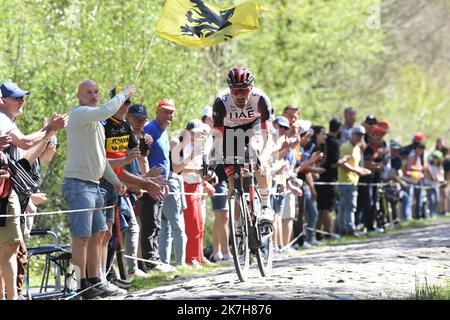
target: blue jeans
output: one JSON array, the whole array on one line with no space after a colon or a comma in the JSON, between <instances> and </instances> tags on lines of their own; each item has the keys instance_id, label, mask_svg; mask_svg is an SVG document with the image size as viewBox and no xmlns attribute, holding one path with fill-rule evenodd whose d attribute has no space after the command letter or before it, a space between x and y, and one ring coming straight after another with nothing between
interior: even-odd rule
<instances>
[{"instance_id":1,"label":"blue jeans","mask_svg":"<svg viewBox=\"0 0 450 320\"><path fill-rule=\"evenodd\" d=\"M127 205L129 215L124 215L128 226L123 232L125 243L125 254L133 257L137 257L139 237L140 229L136 219L133 207L128 196L121 197L121 204ZM127 258L128 273L133 274L138 268L138 261L133 259Z\"/></svg>"},{"instance_id":2,"label":"blue jeans","mask_svg":"<svg viewBox=\"0 0 450 320\"><path fill-rule=\"evenodd\" d=\"M164 200L161 217L161 230L159 240L159 254L162 262L169 263L171 254L171 244L173 239L173 244L176 263L180 264L185 261L187 237L186 239L182 201L181 194L171 194ZM180 192L181 189L179 180L175 178L169 178L170 186L170 192Z\"/></svg>"},{"instance_id":3,"label":"blue jeans","mask_svg":"<svg viewBox=\"0 0 450 320\"><path fill-rule=\"evenodd\" d=\"M428 205L430 212L430 217L437 215L440 198L440 192L439 188L437 184L433 184L429 187L431 188L427 190L427 197Z\"/></svg>"},{"instance_id":4,"label":"blue jeans","mask_svg":"<svg viewBox=\"0 0 450 320\"><path fill-rule=\"evenodd\" d=\"M402 220L407 221L405 220L410 220L412 217L412 206L414 190L412 186L409 186L405 189L403 189L402 204L402 208L401 212L402 216Z\"/></svg>"},{"instance_id":5,"label":"blue jeans","mask_svg":"<svg viewBox=\"0 0 450 320\"><path fill-rule=\"evenodd\" d=\"M420 188L415 187L414 190L414 196L416 204L415 209L415 215L414 217L415 219L426 218L425 214L422 214L423 201L422 196L422 189ZM422 186L424 184L420 183L419 184L418 186Z\"/></svg>"},{"instance_id":6,"label":"blue jeans","mask_svg":"<svg viewBox=\"0 0 450 320\"><path fill-rule=\"evenodd\" d=\"M315 231L318 214L317 203L312 201L311 198L312 195L310 189L307 187L303 189L304 195L304 203L307 220L307 224L306 241L312 243L315 238L316 231Z\"/></svg>"},{"instance_id":7,"label":"blue jeans","mask_svg":"<svg viewBox=\"0 0 450 320\"><path fill-rule=\"evenodd\" d=\"M354 232L356 230L355 223L355 214L357 203L357 187L353 185L338 185L337 189L339 196L340 205L338 219L339 229L341 234L350 233Z\"/></svg>"},{"instance_id":8,"label":"blue jeans","mask_svg":"<svg viewBox=\"0 0 450 320\"><path fill-rule=\"evenodd\" d=\"M117 204L118 200L118 194L116 190L114 188L112 184L105 180L106 181L101 181L100 186L100 190L103 196L104 200L104 206L112 206ZM114 208L109 208L111 209L107 209L103 210L105 214L107 224L108 223L114 224L115 216L115 212Z\"/></svg>"},{"instance_id":9,"label":"blue jeans","mask_svg":"<svg viewBox=\"0 0 450 320\"><path fill-rule=\"evenodd\" d=\"M68 210L89 209L84 211L69 213L69 219L71 231L73 237L89 237L94 233L107 231L108 230L105 217L102 211L94 209L103 207L104 202L102 194L101 195L99 184L93 182L64 177L62 181L62 192L67 204Z\"/></svg>"}]
</instances>

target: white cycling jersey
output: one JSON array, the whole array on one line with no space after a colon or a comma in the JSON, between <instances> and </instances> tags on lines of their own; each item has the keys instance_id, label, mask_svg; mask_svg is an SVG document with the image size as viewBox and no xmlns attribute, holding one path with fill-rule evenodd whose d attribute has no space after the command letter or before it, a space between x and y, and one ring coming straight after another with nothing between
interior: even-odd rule
<instances>
[{"instance_id":1,"label":"white cycling jersey","mask_svg":"<svg viewBox=\"0 0 450 320\"><path fill-rule=\"evenodd\" d=\"M263 123L269 119L271 111L271 105L270 100L266 94L261 90L257 88L252 88L248 104L243 108L238 108L235 104L229 88L227 88L218 94L214 103L213 108L214 127L224 127L233 128L247 125L259 120Z\"/></svg>"}]
</instances>

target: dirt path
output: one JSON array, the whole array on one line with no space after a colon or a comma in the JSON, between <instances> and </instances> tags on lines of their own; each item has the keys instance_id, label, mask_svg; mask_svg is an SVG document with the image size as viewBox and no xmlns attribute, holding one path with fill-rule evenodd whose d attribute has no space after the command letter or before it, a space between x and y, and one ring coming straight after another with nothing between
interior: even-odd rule
<instances>
[{"instance_id":1,"label":"dirt path","mask_svg":"<svg viewBox=\"0 0 450 320\"><path fill-rule=\"evenodd\" d=\"M159 287L149 290L135 292L123 298L128 299L375 299L406 298L415 292L416 283L441 284L446 280L450 280L450 222L446 222L427 226L419 229L407 230L377 238L345 245L322 247L300 251L289 257L282 258L274 262L274 271L270 278L262 278L256 267L252 267L249 279L244 283L239 282L233 268L195 276L191 278L176 280L170 285Z\"/></svg>"}]
</instances>

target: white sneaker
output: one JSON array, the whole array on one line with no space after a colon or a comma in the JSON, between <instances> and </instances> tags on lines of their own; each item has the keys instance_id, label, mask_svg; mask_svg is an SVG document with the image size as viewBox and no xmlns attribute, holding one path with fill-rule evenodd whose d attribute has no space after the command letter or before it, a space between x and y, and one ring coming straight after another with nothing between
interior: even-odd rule
<instances>
[{"instance_id":1,"label":"white sneaker","mask_svg":"<svg viewBox=\"0 0 450 320\"><path fill-rule=\"evenodd\" d=\"M222 260L223 258L222 254L220 252L218 253L214 253L211 255L209 260L212 262L218 262Z\"/></svg>"},{"instance_id":2,"label":"white sneaker","mask_svg":"<svg viewBox=\"0 0 450 320\"><path fill-rule=\"evenodd\" d=\"M223 256L222 260L218 261L218 264L223 266L232 265L233 263L233 256L230 254L228 254Z\"/></svg>"},{"instance_id":3,"label":"white sneaker","mask_svg":"<svg viewBox=\"0 0 450 320\"><path fill-rule=\"evenodd\" d=\"M114 284L108 281L104 281L99 285L97 287L107 293L108 296L124 295L127 294L127 291L123 289L120 288Z\"/></svg>"},{"instance_id":4,"label":"white sneaker","mask_svg":"<svg viewBox=\"0 0 450 320\"><path fill-rule=\"evenodd\" d=\"M176 267L170 265L165 263L160 262L158 263L157 263L155 267L152 269L150 270L154 270L166 273L173 272L177 272L177 271Z\"/></svg>"},{"instance_id":5,"label":"white sneaker","mask_svg":"<svg viewBox=\"0 0 450 320\"><path fill-rule=\"evenodd\" d=\"M132 278L134 277L138 277L147 278L151 276L140 269L136 269L134 272L130 273L127 274Z\"/></svg>"},{"instance_id":6,"label":"white sneaker","mask_svg":"<svg viewBox=\"0 0 450 320\"><path fill-rule=\"evenodd\" d=\"M304 241L302 248L307 249L312 248L312 244L311 244L306 241Z\"/></svg>"},{"instance_id":7,"label":"white sneaker","mask_svg":"<svg viewBox=\"0 0 450 320\"><path fill-rule=\"evenodd\" d=\"M281 250L274 248L272 254L272 258L275 260L279 260L283 258L284 258L284 256L282 252L281 251Z\"/></svg>"},{"instance_id":8,"label":"white sneaker","mask_svg":"<svg viewBox=\"0 0 450 320\"><path fill-rule=\"evenodd\" d=\"M274 215L272 211L269 207L264 207L261 211L259 218L261 223L264 223L273 224L274 219Z\"/></svg>"},{"instance_id":9,"label":"white sneaker","mask_svg":"<svg viewBox=\"0 0 450 320\"><path fill-rule=\"evenodd\" d=\"M188 265L195 269L201 269L202 267L202 265L196 260L194 260L189 264Z\"/></svg>"},{"instance_id":10,"label":"white sneaker","mask_svg":"<svg viewBox=\"0 0 450 320\"><path fill-rule=\"evenodd\" d=\"M280 251L283 253L288 256L292 255L297 251L291 246L287 247L285 247Z\"/></svg>"},{"instance_id":11,"label":"white sneaker","mask_svg":"<svg viewBox=\"0 0 450 320\"><path fill-rule=\"evenodd\" d=\"M230 254L227 254L223 255L223 260L233 260L233 256Z\"/></svg>"},{"instance_id":12,"label":"white sneaker","mask_svg":"<svg viewBox=\"0 0 450 320\"><path fill-rule=\"evenodd\" d=\"M384 228L377 228L379 227L375 228L375 231L378 233L384 233L385 229L384 231Z\"/></svg>"}]
</instances>

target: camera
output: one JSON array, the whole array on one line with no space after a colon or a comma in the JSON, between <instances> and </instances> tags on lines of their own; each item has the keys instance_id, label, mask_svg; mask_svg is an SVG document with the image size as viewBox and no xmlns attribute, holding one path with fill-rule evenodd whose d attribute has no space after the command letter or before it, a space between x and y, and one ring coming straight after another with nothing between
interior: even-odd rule
<instances>
[{"instance_id":1,"label":"camera","mask_svg":"<svg viewBox=\"0 0 450 320\"><path fill-rule=\"evenodd\" d=\"M4 159L0 158L0 170L8 170L9 168L8 164L5 160L4 162Z\"/></svg>"},{"instance_id":2,"label":"camera","mask_svg":"<svg viewBox=\"0 0 450 320\"><path fill-rule=\"evenodd\" d=\"M142 157L143 156L147 156L147 154L149 149L147 144L146 143L145 138L140 138L139 143L139 149Z\"/></svg>"}]
</instances>

